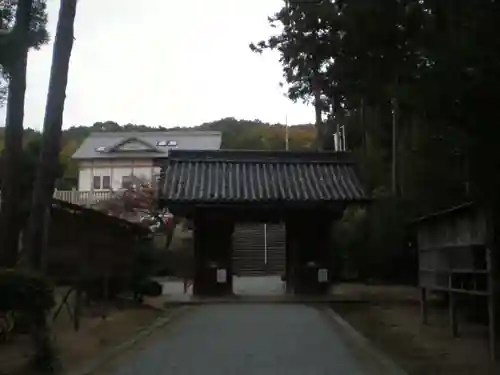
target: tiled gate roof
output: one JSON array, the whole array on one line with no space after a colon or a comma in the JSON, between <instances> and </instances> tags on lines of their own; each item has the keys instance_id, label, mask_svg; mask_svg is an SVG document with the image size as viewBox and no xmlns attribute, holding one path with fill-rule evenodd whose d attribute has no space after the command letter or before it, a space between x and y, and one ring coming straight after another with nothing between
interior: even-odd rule
<instances>
[{"instance_id":1,"label":"tiled gate roof","mask_svg":"<svg viewBox=\"0 0 500 375\"><path fill-rule=\"evenodd\" d=\"M369 199L358 178L354 163L349 161L346 153L239 151L222 150L218 151L191 151L179 150L172 152L162 168L162 189L160 199L167 203L253 203L297 202L350 201L363 201Z\"/></svg>"}]
</instances>

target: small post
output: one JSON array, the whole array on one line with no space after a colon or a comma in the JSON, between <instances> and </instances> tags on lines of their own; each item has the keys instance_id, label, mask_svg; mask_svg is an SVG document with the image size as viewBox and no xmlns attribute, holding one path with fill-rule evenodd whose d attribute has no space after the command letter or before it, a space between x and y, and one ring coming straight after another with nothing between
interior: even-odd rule
<instances>
[{"instance_id":1,"label":"small post","mask_svg":"<svg viewBox=\"0 0 500 375\"><path fill-rule=\"evenodd\" d=\"M285 117L285 150L288 151L289 149L289 136L288 127L287 114Z\"/></svg>"},{"instance_id":2,"label":"small post","mask_svg":"<svg viewBox=\"0 0 500 375\"><path fill-rule=\"evenodd\" d=\"M104 274L103 277L103 305L102 318L103 320L107 319L108 313L108 307L110 296L110 279L109 264L107 264L105 268Z\"/></svg>"},{"instance_id":3,"label":"small post","mask_svg":"<svg viewBox=\"0 0 500 375\"><path fill-rule=\"evenodd\" d=\"M490 355L492 360L496 362L499 358L499 354L497 352L497 333L496 310L496 301L494 267L493 255L490 247L486 249L487 260L488 280L489 289L488 287L488 305L489 323L488 327L489 331L489 339Z\"/></svg>"},{"instance_id":4,"label":"small post","mask_svg":"<svg viewBox=\"0 0 500 375\"><path fill-rule=\"evenodd\" d=\"M421 318L422 324L427 325L428 323L428 311L427 296L427 292L425 288L421 286L420 291L420 300Z\"/></svg>"},{"instance_id":5,"label":"small post","mask_svg":"<svg viewBox=\"0 0 500 375\"><path fill-rule=\"evenodd\" d=\"M454 294L451 290L449 293L449 315L451 331L454 338L458 336L458 326L457 322L456 305L455 292Z\"/></svg>"},{"instance_id":6,"label":"small post","mask_svg":"<svg viewBox=\"0 0 500 375\"><path fill-rule=\"evenodd\" d=\"M80 325L81 309L82 297L82 287L81 282L82 284L81 276L80 276L78 281L78 285L76 287L73 318L74 325L74 329L75 331L79 331Z\"/></svg>"}]
</instances>

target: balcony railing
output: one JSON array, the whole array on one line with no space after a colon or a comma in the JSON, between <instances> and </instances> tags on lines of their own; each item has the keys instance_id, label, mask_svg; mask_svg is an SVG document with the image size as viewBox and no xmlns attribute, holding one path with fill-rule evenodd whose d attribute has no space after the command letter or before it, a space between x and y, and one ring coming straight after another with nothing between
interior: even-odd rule
<instances>
[{"instance_id":1,"label":"balcony railing","mask_svg":"<svg viewBox=\"0 0 500 375\"><path fill-rule=\"evenodd\" d=\"M89 206L101 201L110 199L113 195L113 191L89 191L67 190L55 190L53 197L57 199L79 205L85 206Z\"/></svg>"},{"instance_id":2,"label":"balcony railing","mask_svg":"<svg viewBox=\"0 0 500 375\"><path fill-rule=\"evenodd\" d=\"M53 198L68 202L74 204L85 206L92 206L98 202L108 200L115 196L116 192L110 190L106 191L105 190L99 191L80 191L76 190L54 190ZM1 192L0 194L0 203L1 201Z\"/></svg>"}]
</instances>

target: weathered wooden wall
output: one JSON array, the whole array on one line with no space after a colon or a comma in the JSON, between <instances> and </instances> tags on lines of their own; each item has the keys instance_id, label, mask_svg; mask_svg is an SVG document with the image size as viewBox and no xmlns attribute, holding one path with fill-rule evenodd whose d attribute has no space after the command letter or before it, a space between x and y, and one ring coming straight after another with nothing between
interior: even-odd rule
<instances>
[{"instance_id":1,"label":"weathered wooden wall","mask_svg":"<svg viewBox=\"0 0 500 375\"><path fill-rule=\"evenodd\" d=\"M47 267L49 276L57 282L64 283L74 283L81 279L94 280L105 278L112 279L120 279L125 283L131 277L135 254L135 247L139 239L148 234L147 229L121 219L109 216L99 212L64 202L56 201L52 208L49 238L49 250L47 256Z\"/></svg>"},{"instance_id":2,"label":"weathered wooden wall","mask_svg":"<svg viewBox=\"0 0 500 375\"><path fill-rule=\"evenodd\" d=\"M457 308L457 301L466 299L475 306L484 306L483 310L484 316L488 316L491 354L493 358L498 358L498 330L497 323L499 310L498 303L498 291L495 286L495 280L498 270L494 260L498 252L495 242L495 229L487 210L481 209L471 204L467 204L423 217L415 222L419 255L419 283L421 290L421 299L422 319L425 325L428 321L427 314L427 292L437 291L444 292L448 294L450 323L453 335L458 335Z\"/></svg>"}]
</instances>

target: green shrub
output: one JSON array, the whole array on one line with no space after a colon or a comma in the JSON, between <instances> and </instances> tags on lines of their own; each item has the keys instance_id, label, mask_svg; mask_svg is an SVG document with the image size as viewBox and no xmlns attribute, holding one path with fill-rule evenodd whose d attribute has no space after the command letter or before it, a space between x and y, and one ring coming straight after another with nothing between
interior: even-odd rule
<instances>
[{"instance_id":1,"label":"green shrub","mask_svg":"<svg viewBox=\"0 0 500 375\"><path fill-rule=\"evenodd\" d=\"M51 341L49 328L46 319L46 315L50 309L54 307L55 303L53 286L46 278L41 275L27 271L15 269L2 269L0 272L0 311L6 312L10 311L17 315L22 316L26 324L30 329L36 350L33 360L33 365L36 370L43 373L54 373L58 365L58 360Z\"/></svg>"},{"instance_id":2,"label":"green shrub","mask_svg":"<svg viewBox=\"0 0 500 375\"><path fill-rule=\"evenodd\" d=\"M351 207L346 210L341 221L335 224L334 231L334 255L335 273L342 278L357 279L361 281L375 280L398 283L415 283L417 276L417 259L415 250L408 247L409 235L408 221L411 216L405 202L391 197L381 196L367 208Z\"/></svg>"},{"instance_id":3,"label":"green shrub","mask_svg":"<svg viewBox=\"0 0 500 375\"><path fill-rule=\"evenodd\" d=\"M147 279L145 279L140 281L133 286L134 300L142 302L143 295L144 296L154 297L162 295L162 286L158 281Z\"/></svg>"},{"instance_id":4,"label":"green shrub","mask_svg":"<svg viewBox=\"0 0 500 375\"><path fill-rule=\"evenodd\" d=\"M341 221L335 223L333 231L334 247L334 252L333 254L334 260L333 264L335 279L357 279L363 275L363 270L367 251L369 246L368 241L368 219L366 209L358 207L350 207L345 212Z\"/></svg>"},{"instance_id":5,"label":"green shrub","mask_svg":"<svg viewBox=\"0 0 500 375\"><path fill-rule=\"evenodd\" d=\"M11 269L4 269L0 271L0 311L17 311L29 314L45 313L53 307L55 303L53 285L44 277L33 272Z\"/></svg>"}]
</instances>

